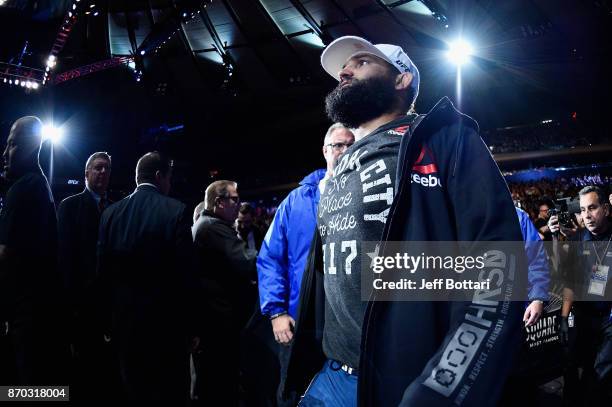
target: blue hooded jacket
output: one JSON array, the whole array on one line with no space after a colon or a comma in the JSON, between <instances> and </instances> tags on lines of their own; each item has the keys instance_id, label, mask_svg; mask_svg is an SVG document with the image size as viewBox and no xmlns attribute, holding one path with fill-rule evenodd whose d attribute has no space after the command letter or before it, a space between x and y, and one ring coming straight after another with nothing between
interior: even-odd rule
<instances>
[{"instance_id":1,"label":"blue hooded jacket","mask_svg":"<svg viewBox=\"0 0 612 407\"><path fill-rule=\"evenodd\" d=\"M265 237L257 259L257 266L259 285L260 306L263 315L270 316L287 311L295 319L301 282L317 220L316 216L319 199L318 183L325 177L326 169L319 169L308 175L300 182L300 186L292 191L281 203L278 208L273 221Z\"/></svg>"},{"instance_id":2,"label":"blue hooded jacket","mask_svg":"<svg viewBox=\"0 0 612 407\"><path fill-rule=\"evenodd\" d=\"M518 215L522 233L525 241L525 248L528 264L529 293L528 297L530 301L537 300L548 301L549 295L550 275L544 245L539 235L537 230L531 221L528 214L520 208L515 208Z\"/></svg>"}]
</instances>

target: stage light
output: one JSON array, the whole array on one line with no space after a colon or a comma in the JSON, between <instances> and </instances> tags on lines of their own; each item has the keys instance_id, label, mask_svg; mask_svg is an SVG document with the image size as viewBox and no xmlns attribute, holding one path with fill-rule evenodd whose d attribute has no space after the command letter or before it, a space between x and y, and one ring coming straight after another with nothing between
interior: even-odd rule
<instances>
[{"instance_id":1,"label":"stage light","mask_svg":"<svg viewBox=\"0 0 612 407\"><path fill-rule=\"evenodd\" d=\"M23 81L20 81L20 86L25 87L26 85L25 81L21 80Z\"/></svg>"},{"instance_id":2,"label":"stage light","mask_svg":"<svg viewBox=\"0 0 612 407\"><path fill-rule=\"evenodd\" d=\"M33 82L32 84L32 88L34 89L38 89L39 88L39 84L37 82Z\"/></svg>"},{"instance_id":3,"label":"stage light","mask_svg":"<svg viewBox=\"0 0 612 407\"><path fill-rule=\"evenodd\" d=\"M77 6L76 4L73 4L72 9L75 10Z\"/></svg>"},{"instance_id":4,"label":"stage light","mask_svg":"<svg viewBox=\"0 0 612 407\"><path fill-rule=\"evenodd\" d=\"M48 57L47 64L46 62L47 67L52 68L56 65L57 61L56 57L55 55L51 55Z\"/></svg>"},{"instance_id":5,"label":"stage light","mask_svg":"<svg viewBox=\"0 0 612 407\"><path fill-rule=\"evenodd\" d=\"M5 4L6 0L0 0L0 6L3 6Z\"/></svg>"},{"instance_id":6,"label":"stage light","mask_svg":"<svg viewBox=\"0 0 612 407\"><path fill-rule=\"evenodd\" d=\"M7 83L7 78L4 78L4 81L2 82Z\"/></svg>"},{"instance_id":7,"label":"stage light","mask_svg":"<svg viewBox=\"0 0 612 407\"><path fill-rule=\"evenodd\" d=\"M43 141L50 140L52 144L56 144L60 143L63 135L63 133L61 129L51 124L52 125L44 125L42 131Z\"/></svg>"},{"instance_id":8,"label":"stage light","mask_svg":"<svg viewBox=\"0 0 612 407\"><path fill-rule=\"evenodd\" d=\"M29 81L27 81L25 85L26 88L30 89L32 87L32 83Z\"/></svg>"},{"instance_id":9,"label":"stage light","mask_svg":"<svg viewBox=\"0 0 612 407\"><path fill-rule=\"evenodd\" d=\"M19 85L19 80L17 79L14 81L15 85Z\"/></svg>"},{"instance_id":10,"label":"stage light","mask_svg":"<svg viewBox=\"0 0 612 407\"><path fill-rule=\"evenodd\" d=\"M466 63L470 60L470 56L474 53L473 47L469 43L462 39L457 40L449 44L449 49L447 53L447 57L450 61L456 65L460 66Z\"/></svg>"},{"instance_id":11,"label":"stage light","mask_svg":"<svg viewBox=\"0 0 612 407\"><path fill-rule=\"evenodd\" d=\"M145 50L141 50L140 53L140 55L145 55L146 51Z\"/></svg>"}]
</instances>

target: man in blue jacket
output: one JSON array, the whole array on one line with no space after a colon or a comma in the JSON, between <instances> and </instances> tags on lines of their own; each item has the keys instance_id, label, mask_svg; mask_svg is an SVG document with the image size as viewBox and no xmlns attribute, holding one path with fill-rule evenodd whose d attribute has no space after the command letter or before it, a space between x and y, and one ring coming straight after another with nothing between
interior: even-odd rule
<instances>
[{"instance_id":1,"label":"man in blue jacket","mask_svg":"<svg viewBox=\"0 0 612 407\"><path fill-rule=\"evenodd\" d=\"M326 109L329 117L353 129L356 141L340 159L321 199L327 199L330 205L319 205L318 231L304 276L295 336L282 395L293 389L302 389L311 382L300 404L304 406L487 406L496 404L521 342L521 320L524 310L521 302L511 302L506 296L514 294L526 272L524 247L502 249L495 265L488 266L488 273L496 273L491 290L475 291L468 301L378 301L376 296L361 302L361 262L365 241L402 242L437 241L473 242L471 252L490 246L492 241L522 242L521 230L508 188L487 147L479 136L477 122L457 111L447 98L442 99L427 115L417 116L413 110L420 83L419 71L401 47L388 44L373 44L359 37L346 36L335 40L324 51L321 58L322 67L340 83L326 98Z\"/></svg>"},{"instance_id":2,"label":"man in blue jacket","mask_svg":"<svg viewBox=\"0 0 612 407\"><path fill-rule=\"evenodd\" d=\"M320 169L310 174L303 179L299 187L290 192L278 207L275 217L266 235L258 256L257 265L261 311L265 318L270 318L275 341L283 346L279 350L279 358L281 373L287 366L288 346L292 339L297 305L302 278L316 224L316 216L320 193L325 188L326 182L331 176L335 161L354 141L354 135L341 124L336 123L329 128L324 139L322 151L327 165L327 169ZM285 401L287 405L295 404L292 399L298 395L294 394Z\"/></svg>"},{"instance_id":3,"label":"man in blue jacket","mask_svg":"<svg viewBox=\"0 0 612 407\"><path fill-rule=\"evenodd\" d=\"M531 326L537 323L543 312L543 308L544 302L548 301L549 297L550 274L544 245L535 226L530 219L528 214L523 210L519 208L515 208L519 219L522 234L525 241L525 249L529 268L528 271L529 289L528 298L530 303L525 312L523 319L526 326Z\"/></svg>"},{"instance_id":4,"label":"man in blue jacket","mask_svg":"<svg viewBox=\"0 0 612 407\"><path fill-rule=\"evenodd\" d=\"M300 186L292 191L280 204L260 250L257 261L257 268L259 280L259 291L262 314L271 318L275 339L279 343L285 345L291 341L300 285L310 245L316 224L316 212L319 201L320 189L324 188L325 182L331 175L335 161L354 141L354 135L341 124L336 123L329 128L324 139L323 154L328 168L318 170L308 175L300 182Z\"/></svg>"}]
</instances>

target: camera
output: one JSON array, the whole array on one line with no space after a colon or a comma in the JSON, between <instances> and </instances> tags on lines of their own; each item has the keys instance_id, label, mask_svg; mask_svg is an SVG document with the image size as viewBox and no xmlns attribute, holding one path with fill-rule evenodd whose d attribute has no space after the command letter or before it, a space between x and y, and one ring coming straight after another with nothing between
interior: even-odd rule
<instances>
[{"instance_id":1,"label":"camera","mask_svg":"<svg viewBox=\"0 0 612 407\"><path fill-rule=\"evenodd\" d=\"M566 228L573 228L575 225L574 218L574 214L580 213L579 201L573 200L575 201L561 200L556 200L554 208L549 209L548 213L549 217L556 215L558 218L560 225Z\"/></svg>"}]
</instances>

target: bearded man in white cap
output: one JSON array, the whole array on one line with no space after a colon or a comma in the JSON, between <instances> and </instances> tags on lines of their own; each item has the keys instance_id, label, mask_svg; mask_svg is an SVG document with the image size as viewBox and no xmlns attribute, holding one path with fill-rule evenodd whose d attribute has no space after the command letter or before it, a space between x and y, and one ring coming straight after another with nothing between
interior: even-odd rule
<instances>
[{"instance_id":1,"label":"bearded man in white cap","mask_svg":"<svg viewBox=\"0 0 612 407\"><path fill-rule=\"evenodd\" d=\"M520 302L511 303L504 298L526 274L524 252L518 244L516 253L510 253L516 261L500 264L485 308L467 292L468 301L455 302L411 301L408 293L388 294L385 301L377 301L379 293L368 301L362 289L362 273L370 273L370 258L378 256L376 251L371 252L365 242L412 241L523 241L512 200L504 179L479 135L477 122L456 110L448 98L442 99L426 116L414 113L414 104L419 92L420 79L419 70L400 46L385 44L373 44L359 37L347 36L335 40L324 51L321 58L322 67L340 83L326 98L326 111L330 119L352 129L356 141L340 158L321 198L318 211L318 231L304 277L294 340L288 371L279 391L281 398L307 388L299 406L387 406L494 405L499 398L514 355L520 346L522 310Z\"/></svg>"}]
</instances>

